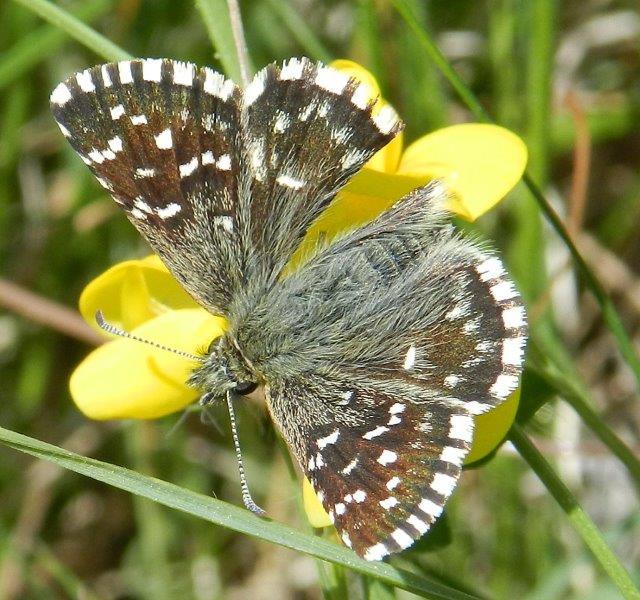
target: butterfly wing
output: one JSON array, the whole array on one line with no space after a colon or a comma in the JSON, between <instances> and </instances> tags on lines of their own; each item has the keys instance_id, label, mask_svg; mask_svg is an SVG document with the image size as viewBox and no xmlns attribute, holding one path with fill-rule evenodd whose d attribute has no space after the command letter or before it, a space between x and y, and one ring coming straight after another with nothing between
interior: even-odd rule
<instances>
[{"instance_id":1,"label":"butterfly wing","mask_svg":"<svg viewBox=\"0 0 640 600\"><path fill-rule=\"evenodd\" d=\"M277 271L282 268L302 239L309 226L318 216L348 179L378 150L388 143L402 127L392 107L387 106L378 112L372 112L371 91L366 85L334 69L304 58L292 58L281 66L273 64L259 72L244 92L242 116L243 163L246 167L241 182L240 202L250 224L247 238L265 261L260 267Z\"/></svg>"},{"instance_id":2,"label":"butterfly wing","mask_svg":"<svg viewBox=\"0 0 640 600\"><path fill-rule=\"evenodd\" d=\"M272 413L346 543L367 559L377 559L406 547L428 530L455 487L472 438L473 417L503 402L518 385L526 337L525 310L498 257L474 242L461 238L442 219L443 190L435 183L404 198L374 222L351 233L318 255L283 283L273 299L275 310L289 309L281 324L279 345L290 351L286 359L269 359L266 354L251 356L263 365L269 382L268 399ZM295 364L296 377L289 376Z\"/></svg>"},{"instance_id":3,"label":"butterfly wing","mask_svg":"<svg viewBox=\"0 0 640 600\"><path fill-rule=\"evenodd\" d=\"M197 301L214 313L227 313L231 301L250 279L261 277L272 282L312 222L350 175L396 134L401 125L390 107L373 116L367 88L336 71L304 59L292 59L281 67L271 65L259 73L244 94L229 80L209 69L166 59L145 59L103 65L78 73L56 87L51 97L52 112L66 138L180 282Z\"/></svg>"},{"instance_id":4,"label":"butterfly wing","mask_svg":"<svg viewBox=\"0 0 640 600\"><path fill-rule=\"evenodd\" d=\"M51 96L52 111L63 133L72 146L185 288L202 304L214 312L221 313L229 303L231 291L240 285L240 252L233 226L236 212L238 155L236 134L239 126L240 90L231 82L208 68L199 69L193 64L163 59L146 59L101 65L76 74L57 86Z\"/></svg>"}]
</instances>

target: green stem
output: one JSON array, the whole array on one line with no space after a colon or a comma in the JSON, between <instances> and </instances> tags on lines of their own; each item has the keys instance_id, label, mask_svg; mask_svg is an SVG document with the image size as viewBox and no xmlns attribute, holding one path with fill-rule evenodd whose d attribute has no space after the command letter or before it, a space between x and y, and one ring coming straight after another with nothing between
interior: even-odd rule
<instances>
[{"instance_id":1,"label":"green stem","mask_svg":"<svg viewBox=\"0 0 640 600\"><path fill-rule=\"evenodd\" d=\"M243 82L242 70L234 38L231 20L226 0L195 0L195 4L203 19L208 35L223 69L227 76L237 82ZM246 70L252 71L250 63Z\"/></svg>"},{"instance_id":2,"label":"green stem","mask_svg":"<svg viewBox=\"0 0 640 600\"><path fill-rule=\"evenodd\" d=\"M636 486L640 489L640 462L631 450L620 437L605 424L600 416L591 408L588 393L549 364L539 365L534 363L532 370L536 373L558 392L561 397L569 403L580 416L582 420L600 440L626 467Z\"/></svg>"},{"instance_id":3,"label":"green stem","mask_svg":"<svg viewBox=\"0 0 640 600\"><path fill-rule=\"evenodd\" d=\"M65 32L49 25L45 25L24 36L9 49L4 54L0 62L0 89L14 82L28 70L52 54L66 39ZM103 15L112 5L111 0L95 0L81 4L73 16L83 21L92 21Z\"/></svg>"},{"instance_id":4,"label":"green stem","mask_svg":"<svg viewBox=\"0 0 640 600\"><path fill-rule=\"evenodd\" d=\"M562 222L536 183L526 171L522 179L538 203L541 210L568 248L577 267L601 308L604 320L618 342L621 353L633 371L639 387L640 385L640 360L611 300L595 275L588 266L575 246ZM391 0L397 10L419 39L425 51L441 71L477 119L484 122L492 122L490 117L432 40L421 28L405 0Z\"/></svg>"},{"instance_id":5,"label":"green stem","mask_svg":"<svg viewBox=\"0 0 640 600\"><path fill-rule=\"evenodd\" d=\"M605 541L600 531L578 503L577 500L557 475L551 466L518 425L514 425L511 430L509 438L523 458L534 471L565 513L575 529L592 552L597 560L627 600L640 600L640 592L621 563Z\"/></svg>"},{"instance_id":6,"label":"green stem","mask_svg":"<svg viewBox=\"0 0 640 600\"><path fill-rule=\"evenodd\" d=\"M67 11L46 0L13 0L35 13L53 25L61 29L100 56L111 61L128 60L133 57L124 50L91 28Z\"/></svg>"}]
</instances>

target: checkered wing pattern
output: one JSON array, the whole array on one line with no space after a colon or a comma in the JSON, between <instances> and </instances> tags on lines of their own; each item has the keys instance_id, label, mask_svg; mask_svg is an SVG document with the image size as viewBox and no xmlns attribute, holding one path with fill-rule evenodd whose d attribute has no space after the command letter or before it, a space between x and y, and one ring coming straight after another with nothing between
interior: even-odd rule
<instances>
[{"instance_id":1,"label":"checkered wing pattern","mask_svg":"<svg viewBox=\"0 0 640 600\"><path fill-rule=\"evenodd\" d=\"M240 256L232 225L236 215L238 149L236 136L239 127L240 91L233 83L209 69L166 59L147 59L101 65L78 73L56 87L51 97L52 111L63 133L76 151L177 278L199 302L216 313L228 306L230 290L237 288ZM221 253L229 258L225 264L218 259Z\"/></svg>"},{"instance_id":2,"label":"checkered wing pattern","mask_svg":"<svg viewBox=\"0 0 640 600\"><path fill-rule=\"evenodd\" d=\"M185 288L204 306L215 313L226 313L236 293L257 278L275 279L311 223L350 176L378 149L392 139L401 125L390 107L372 115L368 88L337 71L305 59L292 59L282 66L272 65L259 72L243 94L232 82L210 69L168 59L145 59L103 65L78 73L56 87L51 97L52 112L66 138Z\"/></svg>"},{"instance_id":3,"label":"checkered wing pattern","mask_svg":"<svg viewBox=\"0 0 640 600\"><path fill-rule=\"evenodd\" d=\"M388 143L402 127L392 107L387 106L378 112L372 113L371 88L339 71L304 58L292 58L281 66L271 65L259 72L244 93L242 114L243 160L246 170L240 202L247 205L251 216L251 238L253 245L267 258L267 268L279 270L297 247L312 222L328 204L343 185L374 153Z\"/></svg>"},{"instance_id":4,"label":"checkered wing pattern","mask_svg":"<svg viewBox=\"0 0 640 600\"><path fill-rule=\"evenodd\" d=\"M409 546L427 530L439 515L455 487L473 435L474 417L503 402L518 385L526 338L525 311L497 256L457 236L442 220L443 189L437 183L409 195L374 222L346 236L307 263L302 278L324 302L307 303L302 311L310 316L302 328L323 322L322 331L313 332L317 354L324 354L326 368L302 379L286 379L270 388L268 397L274 419L279 424L345 543L369 560L376 560ZM292 306L299 294L295 281L285 282L279 297Z\"/></svg>"}]
</instances>

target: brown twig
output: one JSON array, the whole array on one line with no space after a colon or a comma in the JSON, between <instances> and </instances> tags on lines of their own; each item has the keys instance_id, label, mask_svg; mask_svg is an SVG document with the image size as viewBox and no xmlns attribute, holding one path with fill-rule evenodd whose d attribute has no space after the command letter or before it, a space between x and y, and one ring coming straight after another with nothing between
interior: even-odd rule
<instances>
[{"instance_id":1,"label":"brown twig","mask_svg":"<svg viewBox=\"0 0 640 600\"><path fill-rule=\"evenodd\" d=\"M575 91L570 89L564 99L573 119L576 133L575 139L573 173L569 200L567 226L569 232L574 239L580 231L583 223L587 197L591 157L591 136L585 112Z\"/></svg>"},{"instance_id":2,"label":"brown twig","mask_svg":"<svg viewBox=\"0 0 640 600\"><path fill-rule=\"evenodd\" d=\"M49 327L88 344L96 346L101 344L106 340L88 326L77 312L25 289L14 283L0 278L0 305L30 320Z\"/></svg>"}]
</instances>

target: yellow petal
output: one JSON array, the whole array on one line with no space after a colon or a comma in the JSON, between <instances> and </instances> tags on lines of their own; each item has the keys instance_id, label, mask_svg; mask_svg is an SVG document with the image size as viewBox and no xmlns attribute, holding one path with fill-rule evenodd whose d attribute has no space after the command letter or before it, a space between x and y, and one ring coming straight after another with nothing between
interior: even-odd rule
<instances>
[{"instance_id":1,"label":"yellow petal","mask_svg":"<svg viewBox=\"0 0 640 600\"><path fill-rule=\"evenodd\" d=\"M448 208L471 222L486 212L498 202L512 189L522 176L527 160L527 150L523 140L508 130L491 124L463 124L440 129L419 139L407 148L401 160L397 173L415 176L422 175L431 178L442 178L455 195Z\"/></svg>"},{"instance_id":2,"label":"yellow petal","mask_svg":"<svg viewBox=\"0 0 640 600\"><path fill-rule=\"evenodd\" d=\"M320 528L332 525L331 519L324 509L311 484L307 478L305 477L303 481L303 503L307 519L314 528Z\"/></svg>"},{"instance_id":3,"label":"yellow petal","mask_svg":"<svg viewBox=\"0 0 640 600\"><path fill-rule=\"evenodd\" d=\"M94 419L138 418L143 419L157 418L184 408L198 397L198 392L186 386L186 379L197 363L169 352L154 348L142 343L126 339L116 339L91 352L75 370L70 378L70 389L73 400L85 415ZM147 322L131 332L140 337L192 353L197 353L207 348L211 341L223 334L226 324L226 320L211 315L203 309L183 309L168 312Z\"/></svg>"},{"instance_id":4,"label":"yellow petal","mask_svg":"<svg viewBox=\"0 0 640 600\"><path fill-rule=\"evenodd\" d=\"M80 311L86 321L95 328L99 329L95 322L95 312L101 310L108 321L129 331L150 319L170 309L193 308L198 306L194 301L170 274L158 257L152 256L141 260L126 261L115 265L91 281L82 292L79 303Z\"/></svg>"},{"instance_id":5,"label":"yellow petal","mask_svg":"<svg viewBox=\"0 0 640 600\"><path fill-rule=\"evenodd\" d=\"M374 76L367 70L359 64L349 60L341 59L332 62L330 66L339 70L365 84L369 89L369 98L377 101L373 108L374 114L380 111L387 103L380 96L380 90L377 82ZM403 144L402 132L400 133L388 144L374 155L366 164L367 168L388 173L394 173L398 166L402 152Z\"/></svg>"},{"instance_id":6,"label":"yellow petal","mask_svg":"<svg viewBox=\"0 0 640 600\"><path fill-rule=\"evenodd\" d=\"M502 441L514 422L520 399L520 388L519 388L511 394L507 400L494 409L475 418L475 430L474 437L471 449L465 460L465 464L469 464L482 459L492 452Z\"/></svg>"}]
</instances>

